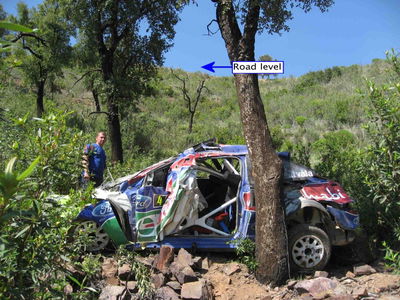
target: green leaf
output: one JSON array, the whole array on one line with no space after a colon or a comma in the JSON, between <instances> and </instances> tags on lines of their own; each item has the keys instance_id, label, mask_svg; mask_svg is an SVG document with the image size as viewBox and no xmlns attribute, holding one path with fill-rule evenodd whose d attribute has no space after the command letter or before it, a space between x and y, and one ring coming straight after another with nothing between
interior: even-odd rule
<instances>
[{"instance_id":1,"label":"green leaf","mask_svg":"<svg viewBox=\"0 0 400 300\"><path fill-rule=\"evenodd\" d=\"M12 217L19 216L20 214L20 212L15 210L10 210L5 213L5 214L0 217L0 224L5 222L12 218Z\"/></svg>"},{"instance_id":2,"label":"green leaf","mask_svg":"<svg viewBox=\"0 0 400 300\"><path fill-rule=\"evenodd\" d=\"M0 28L2 28L7 29L13 31L29 33L36 31L32 29L22 25L8 22L0 21Z\"/></svg>"},{"instance_id":3,"label":"green leaf","mask_svg":"<svg viewBox=\"0 0 400 300\"><path fill-rule=\"evenodd\" d=\"M67 275L68 278L75 283L81 288L82 288L82 283L74 277L71 275Z\"/></svg>"},{"instance_id":4,"label":"green leaf","mask_svg":"<svg viewBox=\"0 0 400 300\"><path fill-rule=\"evenodd\" d=\"M29 225L27 226L16 235L15 238L17 238L21 236L26 232L29 230L31 225Z\"/></svg>"},{"instance_id":5,"label":"green leaf","mask_svg":"<svg viewBox=\"0 0 400 300\"><path fill-rule=\"evenodd\" d=\"M7 47L5 48L0 48L0 53L4 53L9 52L13 49L11 47Z\"/></svg>"},{"instance_id":6,"label":"green leaf","mask_svg":"<svg viewBox=\"0 0 400 300\"><path fill-rule=\"evenodd\" d=\"M15 163L17 157L12 157L14 158L11 158L7 165L5 169L5 174L12 174L13 167Z\"/></svg>"},{"instance_id":7,"label":"green leaf","mask_svg":"<svg viewBox=\"0 0 400 300\"><path fill-rule=\"evenodd\" d=\"M23 180L31 174L36 166L40 160L40 156L36 158L27 169L20 174L17 178L18 181L22 181Z\"/></svg>"}]
</instances>

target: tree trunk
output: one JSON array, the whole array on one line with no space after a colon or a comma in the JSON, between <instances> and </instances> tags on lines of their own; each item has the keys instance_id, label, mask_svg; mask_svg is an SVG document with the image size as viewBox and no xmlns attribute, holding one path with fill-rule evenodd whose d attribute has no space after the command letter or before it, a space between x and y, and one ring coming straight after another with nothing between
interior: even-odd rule
<instances>
[{"instance_id":1,"label":"tree trunk","mask_svg":"<svg viewBox=\"0 0 400 300\"><path fill-rule=\"evenodd\" d=\"M112 153L111 157L112 161L119 161L121 164L123 161L123 156L122 141L120 127L120 122L119 117L118 106L114 102L111 97L107 99L108 103L108 114L109 112L108 120L108 124L109 138L111 142Z\"/></svg>"},{"instance_id":2,"label":"tree trunk","mask_svg":"<svg viewBox=\"0 0 400 300\"><path fill-rule=\"evenodd\" d=\"M259 91L257 74L234 74L235 82L244 134L249 153L255 186L256 224L256 257L259 264L256 274L258 280L264 283L281 284L286 280L288 273L287 239L284 213L281 202L280 187L280 182L282 170L282 164L273 148L264 108ZM232 0L219 0L217 7L217 20L221 34L224 40L228 55L231 61L254 61L254 55L255 35L257 31L259 12L260 8L255 1L250 1L252 6L247 15L243 36L237 22Z\"/></svg>"},{"instance_id":3,"label":"tree trunk","mask_svg":"<svg viewBox=\"0 0 400 300\"><path fill-rule=\"evenodd\" d=\"M190 112L190 117L189 122L188 133L191 134L192 132L193 124L194 116L195 112Z\"/></svg>"},{"instance_id":4,"label":"tree trunk","mask_svg":"<svg viewBox=\"0 0 400 300\"><path fill-rule=\"evenodd\" d=\"M96 88L95 90L92 86L92 93L95 104L96 110L96 112L100 112L101 110L99 99L98 92L97 94Z\"/></svg>"},{"instance_id":5,"label":"tree trunk","mask_svg":"<svg viewBox=\"0 0 400 300\"><path fill-rule=\"evenodd\" d=\"M113 90L113 84L111 83L113 78L113 58L111 54L104 48L100 48L99 53L101 54L102 62L102 70L104 83L110 85L106 94L107 99L108 119L108 131L109 139L111 143L111 160L114 162L119 161L121 164L123 161L123 157L122 140L120 127L119 112L118 106L117 102L115 98L117 96Z\"/></svg>"},{"instance_id":6,"label":"tree trunk","mask_svg":"<svg viewBox=\"0 0 400 300\"><path fill-rule=\"evenodd\" d=\"M44 112L45 112L44 107L43 98L44 100L44 94L45 80L41 80L38 82L37 89L37 97L36 101L37 113L37 117L41 118Z\"/></svg>"},{"instance_id":7,"label":"tree trunk","mask_svg":"<svg viewBox=\"0 0 400 300\"><path fill-rule=\"evenodd\" d=\"M235 81L241 115L241 119L252 166L252 175L254 179L255 187L256 221L256 258L259 265L256 274L258 280L262 282L269 282L275 284L281 284L286 280L288 273L287 242L284 212L281 202L280 186L282 170L282 163L276 154L272 146L272 141L267 124L264 108L259 92L257 74L236 74Z\"/></svg>"}]
</instances>

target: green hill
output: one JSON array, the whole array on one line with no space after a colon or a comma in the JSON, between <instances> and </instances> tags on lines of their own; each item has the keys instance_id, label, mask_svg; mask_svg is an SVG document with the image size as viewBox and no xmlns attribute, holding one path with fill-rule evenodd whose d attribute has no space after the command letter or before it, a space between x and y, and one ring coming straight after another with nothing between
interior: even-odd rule
<instances>
[{"instance_id":1,"label":"green hill","mask_svg":"<svg viewBox=\"0 0 400 300\"><path fill-rule=\"evenodd\" d=\"M215 136L220 143L244 143L233 77L214 77L199 72L189 73L182 70L173 70L161 68L156 79L151 82L148 95L133 100L122 110L121 121L125 156L128 160L146 156L147 162L172 155L190 145ZM365 78L371 79L378 83L388 81L387 62L376 58L371 64L363 66L355 65L344 67L336 67L309 73L297 78L260 79L260 89L268 120L277 150L292 151L294 156L301 160L310 145L321 138L325 133L344 129L354 134L358 143L365 144L364 135L360 125L365 121L368 105L360 93L367 90ZM57 81L55 86L48 88L45 105L47 109L57 108L68 111L75 111L68 123L89 134L107 127L105 114L89 114L96 110L91 92L85 89L81 81L77 82L80 77L78 70L65 69L63 79ZM10 75L3 74L3 88L0 93L2 100L2 108L8 109L14 115L21 116L28 112L34 115L35 109L35 97L33 91L21 79L17 69ZM188 93L192 99L196 98L196 87L204 78L206 89L202 93L194 118L193 131L189 135L188 130L190 113L181 91L182 83L175 75L185 80Z\"/></svg>"}]
</instances>

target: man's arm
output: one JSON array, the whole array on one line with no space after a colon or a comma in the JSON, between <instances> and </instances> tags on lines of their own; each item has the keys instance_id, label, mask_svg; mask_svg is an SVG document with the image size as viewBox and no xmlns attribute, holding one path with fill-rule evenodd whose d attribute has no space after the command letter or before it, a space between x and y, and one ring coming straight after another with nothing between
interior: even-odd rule
<instances>
[{"instance_id":1,"label":"man's arm","mask_svg":"<svg viewBox=\"0 0 400 300\"><path fill-rule=\"evenodd\" d=\"M88 146L85 146L84 152L82 156L82 166L84 171L83 172L83 177L86 179L90 179L89 166L89 151Z\"/></svg>"}]
</instances>

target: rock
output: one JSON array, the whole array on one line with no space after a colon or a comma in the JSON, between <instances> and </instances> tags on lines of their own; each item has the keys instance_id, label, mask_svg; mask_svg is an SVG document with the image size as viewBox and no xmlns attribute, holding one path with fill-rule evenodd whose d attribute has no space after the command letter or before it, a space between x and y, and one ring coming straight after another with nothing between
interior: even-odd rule
<instances>
[{"instance_id":1,"label":"rock","mask_svg":"<svg viewBox=\"0 0 400 300\"><path fill-rule=\"evenodd\" d=\"M294 287L296 291L300 294L305 293L305 292L309 293L315 298L321 299L332 294L333 290L337 287L337 282L328 278L319 277L314 279L299 281Z\"/></svg>"},{"instance_id":2,"label":"rock","mask_svg":"<svg viewBox=\"0 0 400 300\"><path fill-rule=\"evenodd\" d=\"M369 275L377 272L376 271L376 270L369 265L365 264L363 265L354 266L354 268L353 272L355 275L356 276Z\"/></svg>"},{"instance_id":3,"label":"rock","mask_svg":"<svg viewBox=\"0 0 400 300\"><path fill-rule=\"evenodd\" d=\"M157 290L156 291L155 295L155 299L172 300L179 300L180 298L180 296L171 288L167 286L164 286Z\"/></svg>"},{"instance_id":4,"label":"rock","mask_svg":"<svg viewBox=\"0 0 400 300\"><path fill-rule=\"evenodd\" d=\"M181 284L198 280L198 279L194 272L189 266L185 267L180 271L179 271L177 275L175 273L175 276L177 279Z\"/></svg>"},{"instance_id":5,"label":"rock","mask_svg":"<svg viewBox=\"0 0 400 300\"><path fill-rule=\"evenodd\" d=\"M154 258L150 257L146 257L136 256L135 259L136 261L141 263L147 267L150 268L153 266Z\"/></svg>"},{"instance_id":6,"label":"rock","mask_svg":"<svg viewBox=\"0 0 400 300\"><path fill-rule=\"evenodd\" d=\"M131 276L131 266L128 264L123 264L122 266L118 267L118 276L120 279L121 280L129 280L129 279Z\"/></svg>"},{"instance_id":7,"label":"rock","mask_svg":"<svg viewBox=\"0 0 400 300\"><path fill-rule=\"evenodd\" d=\"M73 287L69 284L67 284L64 288L63 290L65 295L69 295L73 293Z\"/></svg>"},{"instance_id":8,"label":"rock","mask_svg":"<svg viewBox=\"0 0 400 300\"><path fill-rule=\"evenodd\" d=\"M299 299L304 300L314 300L314 297L311 296L311 294L307 293L304 294L303 293Z\"/></svg>"},{"instance_id":9,"label":"rock","mask_svg":"<svg viewBox=\"0 0 400 300\"><path fill-rule=\"evenodd\" d=\"M161 273L157 273L159 274L153 274L151 280L151 281L154 285L155 289L159 289L161 287L165 284L165 276Z\"/></svg>"},{"instance_id":10,"label":"rock","mask_svg":"<svg viewBox=\"0 0 400 300\"><path fill-rule=\"evenodd\" d=\"M239 264L235 263L230 263L224 267L223 270L224 273L229 276L241 270Z\"/></svg>"},{"instance_id":11,"label":"rock","mask_svg":"<svg viewBox=\"0 0 400 300\"><path fill-rule=\"evenodd\" d=\"M124 292L125 288L126 287L122 286L109 285L104 288L103 288L101 293L98 299L101 300L117 300L118 297Z\"/></svg>"},{"instance_id":12,"label":"rock","mask_svg":"<svg viewBox=\"0 0 400 300\"><path fill-rule=\"evenodd\" d=\"M102 266L102 277L104 278L108 278L115 277L117 273L118 269L118 264L116 260L112 258L106 258L103 263Z\"/></svg>"},{"instance_id":13,"label":"rock","mask_svg":"<svg viewBox=\"0 0 400 300\"><path fill-rule=\"evenodd\" d=\"M188 282L192 282L197 280L197 278L193 270L188 266L183 267L183 266L176 262L172 262L170 266L170 269L172 273L178 281L182 284Z\"/></svg>"},{"instance_id":14,"label":"rock","mask_svg":"<svg viewBox=\"0 0 400 300\"><path fill-rule=\"evenodd\" d=\"M166 273L170 264L173 260L174 256L174 248L170 246L164 245L160 248L159 255L155 257L154 263L154 267L161 272Z\"/></svg>"},{"instance_id":15,"label":"rock","mask_svg":"<svg viewBox=\"0 0 400 300\"><path fill-rule=\"evenodd\" d=\"M223 281L221 282L227 285L231 284L232 281L230 277L228 276L224 276L221 281Z\"/></svg>"},{"instance_id":16,"label":"rock","mask_svg":"<svg viewBox=\"0 0 400 300\"><path fill-rule=\"evenodd\" d=\"M315 278L320 277L327 278L329 275L329 273L325 271L316 271L314 274L314 276Z\"/></svg>"},{"instance_id":17,"label":"rock","mask_svg":"<svg viewBox=\"0 0 400 300\"><path fill-rule=\"evenodd\" d=\"M181 289L181 284L177 281L170 281L166 283L166 287L167 286L171 287L174 291L180 291Z\"/></svg>"},{"instance_id":18,"label":"rock","mask_svg":"<svg viewBox=\"0 0 400 300\"><path fill-rule=\"evenodd\" d=\"M345 276L345 277L350 278L354 278L355 276L355 274L353 272L349 271L348 271Z\"/></svg>"},{"instance_id":19,"label":"rock","mask_svg":"<svg viewBox=\"0 0 400 300\"><path fill-rule=\"evenodd\" d=\"M175 262L176 262L181 265L185 267L187 266L192 267L193 267L194 263L192 259L192 255L188 252L185 249L181 248L178 253L177 258L176 256Z\"/></svg>"},{"instance_id":20,"label":"rock","mask_svg":"<svg viewBox=\"0 0 400 300\"><path fill-rule=\"evenodd\" d=\"M360 298L358 297L363 297L368 296L368 292L366 288L361 286L359 286L355 288L352 291L352 295L355 297Z\"/></svg>"},{"instance_id":21,"label":"rock","mask_svg":"<svg viewBox=\"0 0 400 300\"><path fill-rule=\"evenodd\" d=\"M290 280L287 284L287 288L291 290L293 289L297 282L297 280Z\"/></svg>"},{"instance_id":22,"label":"rock","mask_svg":"<svg viewBox=\"0 0 400 300\"><path fill-rule=\"evenodd\" d=\"M341 282L341 283L346 284L346 285L351 284L357 281L354 280L356 279L350 278L346 278L346 277L342 279Z\"/></svg>"},{"instance_id":23,"label":"rock","mask_svg":"<svg viewBox=\"0 0 400 300\"><path fill-rule=\"evenodd\" d=\"M201 281L186 283L182 285L181 295L182 299L189 299L204 300L213 299L213 296L211 287L208 282L204 280L199 280Z\"/></svg>"},{"instance_id":24,"label":"rock","mask_svg":"<svg viewBox=\"0 0 400 300\"><path fill-rule=\"evenodd\" d=\"M105 281L107 285L119 285L120 281L118 278L114 277L109 277L111 278L106 278Z\"/></svg>"},{"instance_id":25,"label":"rock","mask_svg":"<svg viewBox=\"0 0 400 300\"><path fill-rule=\"evenodd\" d=\"M208 270L210 266L209 260L207 257L205 258L201 261L201 269L206 270Z\"/></svg>"},{"instance_id":26,"label":"rock","mask_svg":"<svg viewBox=\"0 0 400 300\"><path fill-rule=\"evenodd\" d=\"M379 299L380 300L400 300L400 296L388 295L382 295L384 296L380 296Z\"/></svg>"},{"instance_id":27,"label":"rock","mask_svg":"<svg viewBox=\"0 0 400 300\"><path fill-rule=\"evenodd\" d=\"M327 298L324 299L326 300L354 300L353 296L344 294L342 295L337 295L331 296Z\"/></svg>"},{"instance_id":28,"label":"rock","mask_svg":"<svg viewBox=\"0 0 400 300\"><path fill-rule=\"evenodd\" d=\"M201 269L202 267L202 258L200 257L195 257L192 259L193 263L193 267L197 269Z\"/></svg>"},{"instance_id":29,"label":"rock","mask_svg":"<svg viewBox=\"0 0 400 300\"><path fill-rule=\"evenodd\" d=\"M126 281L126 286L131 292L136 291L137 286L137 282L135 281L128 281L127 283ZM125 282L124 283L125 285Z\"/></svg>"}]
</instances>

